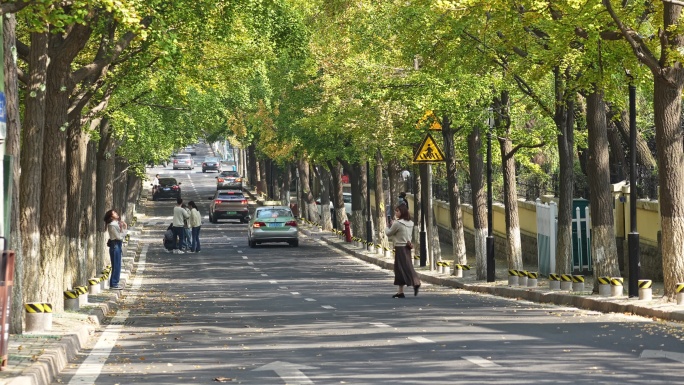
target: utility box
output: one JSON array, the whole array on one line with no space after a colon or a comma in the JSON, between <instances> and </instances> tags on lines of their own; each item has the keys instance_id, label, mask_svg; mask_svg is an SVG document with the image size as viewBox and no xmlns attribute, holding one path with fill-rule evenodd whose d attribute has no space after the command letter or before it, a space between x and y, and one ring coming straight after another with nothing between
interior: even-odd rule
<instances>
[{"instance_id":1,"label":"utility box","mask_svg":"<svg viewBox=\"0 0 684 385\"><path fill-rule=\"evenodd\" d=\"M591 256L591 222L589 210L589 201L580 197L579 199L573 199L572 223L573 267L573 271L585 272L589 272L593 270L593 266Z\"/></svg>"}]
</instances>

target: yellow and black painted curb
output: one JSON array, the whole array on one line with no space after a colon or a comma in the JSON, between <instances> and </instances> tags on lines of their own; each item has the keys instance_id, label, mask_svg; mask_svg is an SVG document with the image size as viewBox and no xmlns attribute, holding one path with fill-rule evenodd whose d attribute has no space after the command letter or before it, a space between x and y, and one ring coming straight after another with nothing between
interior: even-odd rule
<instances>
[{"instance_id":1,"label":"yellow and black painted curb","mask_svg":"<svg viewBox=\"0 0 684 385\"><path fill-rule=\"evenodd\" d=\"M675 292L678 294L684 292L684 283L677 283L676 285Z\"/></svg>"},{"instance_id":2,"label":"yellow and black painted curb","mask_svg":"<svg viewBox=\"0 0 684 385\"><path fill-rule=\"evenodd\" d=\"M450 265L450 263L446 261L438 261L437 263L436 261L436 266L440 266L449 267Z\"/></svg>"},{"instance_id":3,"label":"yellow and black painted curb","mask_svg":"<svg viewBox=\"0 0 684 385\"><path fill-rule=\"evenodd\" d=\"M598 280L599 284L604 285L610 285L611 283L611 278L606 276L602 276L604 277L599 277Z\"/></svg>"},{"instance_id":4,"label":"yellow and black painted curb","mask_svg":"<svg viewBox=\"0 0 684 385\"><path fill-rule=\"evenodd\" d=\"M641 289L647 289L652 287L652 280L651 280L641 279L643 280L638 280L638 287Z\"/></svg>"},{"instance_id":5,"label":"yellow and black painted curb","mask_svg":"<svg viewBox=\"0 0 684 385\"><path fill-rule=\"evenodd\" d=\"M614 286L623 286L624 279L621 277L612 277L611 280L611 285Z\"/></svg>"},{"instance_id":6,"label":"yellow and black painted curb","mask_svg":"<svg viewBox=\"0 0 684 385\"><path fill-rule=\"evenodd\" d=\"M568 274L561 274L561 279L559 280L566 282L571 282L572 280L572 275Z\"/></svg>"},{"instance_id":7,"label":"yellow and black painted curb","mask_svg":"<svg viewBox=\"0 0 684 385\"><path fill-rule=\"evenodd\" d=\"M511 276L518 276L518 270L513 269L509 269L508 271L508 275Z\"/></svg>"},{"instance_id":8,"label":"yellow and black painted curb","mask_svg":"<svg viewBox=\"0 0 684 385\"><path fill-rule=\"evenodd\" d=\"M517 270L518 272L519 277L529 277L528 275L528 271L526 270Z\"/></svg>"},{"instance_id":9,"label":"yellow and black painted curb","mask_svg":"<svg viewBox=\"0 0 684 385\"><path fill-rule=\"evenodd\" d=\"M88 291L86 287L84 286L78 286L73 288L81 294L86 294Z\"/></svg>"},{"instance_id":10,"label":"yellow and black painted curb","mask_svg":"<svg viewBox=\"0 0 684 385\"><path fill-rule=\"evenodd\" d=\"M98 278L91 278L93 279L89 279L88 282L91 285L96 285L100 283L98 282L102 281Z\"/></svg>"},{"instance_id":11,"label":"yellow and black painted curb","mask_svg":"<svg viewBox=\"0 0 684 385\"><path fill-rule=\"evenodd\" d=\"M48 303L25 303L24 307L27 313L52 313L52 304Z\"/></svg>"},{"instance_id":12,"label":"yellow and black painted curb","mask_svg":"<svg viewBox=\"0 0 684 385\"><path fill-rule=\"evenodd\" d=\"M549 275L549 280L552 281L560 281L561 279L560 275L552 273L552 274Z\"/></svg>"},{"instance_id":13,"label":"yellow and black painted curb","mask_svg":"<svg viewBox=\"0 0 684 385\"><path fill-rule=\"evenodd\" d=\"M538 277L538 272L528 272L528 278L533 279L537 279Z\"/></svg>"},{"instance_id":14,"label":"yellow and black painted curb","mask_svg":"<svg viewBox=\"0 0 684 385\"><path fill-rule=\"evenodd\" d=\"M583 275L572 275L572 281L575 283L584 283L585 281L585 279Z\"/></svg>"},{"instance_id":15,"label":"yellow and black painted curb","mask_svg":"<svg viewBox=\"0 0 684 385\"><path fill-rule=\"evenodd\" d=\"M79 292L75 290L67 290L65 291L64 292L64 299L77 299L79 295Z\"/></svg>"},{"instance_id":16,"label":"yellow and black painted curb","mask_svg":"<svg viewBox=\"0 0 684 385\"><path fill-rule=\"evenodd\" d=\"M458 264L456 265L457 269L462 270L470 270L471 268L471 266L466 264Z\"/></svg>"}]
</instances>

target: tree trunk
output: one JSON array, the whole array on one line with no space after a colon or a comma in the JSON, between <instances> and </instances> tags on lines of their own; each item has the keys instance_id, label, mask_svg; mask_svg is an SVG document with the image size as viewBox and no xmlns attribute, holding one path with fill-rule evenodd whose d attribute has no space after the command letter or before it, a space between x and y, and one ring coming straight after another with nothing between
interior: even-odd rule
<instances>
[{"instance_id":1,"label":"tree trunk","mask_svg":"<svg viewBox=\"0 0 684 385\"><path fill-rule=\"evenodd\" d=\"M628 162L625 155L626 152L623 143L622 138L615 125L613 122L609 121L607 128L607 134L609 146L609 158L611 159L610 164L619 166L616 170L617 176L619 180L623 180L627 179L628 171Z\"/></svg>"},{"instance_id":2,"label":"tree trunk","mask_svg":"<svg viewBox=\"0 0 684 385\"><path fill-rule=\"evenodd\" d=\"M365 241L367 239L365 222L366 216L367 182L368 183L367 179L365 163L356 162L352 166L352 217L352 232ZM355 191L354 184L356 184L356 192ZM353 182L356 179L356 183Z\"/></svg>"},{"instance_id":3,"label":"tree trunk","mask_svg":"<svg viewBox=\"0 0 684 385\"><path fill-rule=\"evenodd\" d=\"M478 280L482 280L486 279L486 241L488 228L487 217L487 199L484 187L483 170L484 166L482 153L480 152L482 146L480 129L478 125L474 125L471 132L468 137L469 170L470 174L471 196L472 211L474 231L476 268L476 276Z\"/></svg>"},{"instance_id":4,"label":"tree trunk","mask_svg":"<svg viewBox=\"0 0 684 385\"><path fill-rule=\"evenodd\" d=\"M332 219L330 213L330 189L331 175L329 171L326 167L321 166L317 168L320 174L319 176L321 181L321 192L320 196L321 208L320 223L322 227L322 230L328 231L332 230Z\"/></svg>"},{"instance_id":5,"label":"tree trunk","mask_svg":"<svg viewBox=\"0 0 684 385\"><path fill-rule=\"evenodd\" d=\"M248 164L247 163L247 168L248 176L247 174L248 181L250 186L257 187L258 177L257 171L258 171L257 161L255 153L255 147L253 143L248 146L247 160Z\"/></svg>"},{"instance_id":6,"label":"tree trunk","mask_svg":"<svg viewBox=\"0 0 684 385\"><path fill-rule=\"evenodd\" d=\"M23 269L23 303L41 301L45 299L38 294L38 285L41 280L40 259L40 231L42 160L45 122L45 92L44 87L47 71L47 55L48 33L31 33L31 47L29 61L29 81L26 93L24 126L22 130L21 172L19 196L20 200Z\"/></svg>"},{"instance_id":7,"label":"tree trunk","mask_svg":"<svg viewBox=\"0 0 684 385\"><path fill-rule=\"evenodd\" d=\"M298 161L300 188L300 190L302 197L302 207L300 207L300 215L307 220L311 220L317 217L316 209L314 200L309 183L309 163L305 158Z\"/></svg>"},{"instance_id":8,"label":"tree trunk","mask_svg":"<svg viewBox=\"0 0 684 385\"><path fill-rule=\"evenodd\" d=\"M448 186L451 237L452 243L452 250L454 257L454 264L466 264L467 262L463 220L457 174L458 173L455 156L454 143L454 139L455 131L454 131L449 117L445 114L442 120L442 134L444 141L444 153L446 162Z\"/></svg>"},{"instance_id":9,"label":"tree trunk","mask_svg":"<svg viewBox=\"0 0 684 385\"><path fill-rule=\"evenodd\" d=\"M88 188L82 189L82 198L84 202L83 213L82 231L85 235L86 241L86 277L92 277L98 276L99 271L97 270L98 266L96 261L97 251L97 228L99 216L96 209L97 183L89 183ZM91 181L97 181L97 153L98 141L90 140L88 144L85 177ZM97 129L97 122L91 125L91 129Z\"/></svg>"},{"instance_id":10,"label":"tree trunk","mask_svg":"<svg viewBox=\"0 0 684 385\"><path fill-rule=\"evenodd\" d=\"M344 229L344 223L347 219L347 215L344 203L343 194L343 185L341 177L342 175L342 168L339 162L335 161L329 161L326 163L331 174L332 188L331 197L337 220L337 229Z\"/></svg>"},{"instance_id":11,"label":"tree trunk","mask_svg":"<svg viewBox=\"0 0 684 385\"><path fill-rule=\"evenodd\" d=\"M646 141L645 141L641 132L637 131L637 144L636 149L637 163L649 168L650 169L656 166L656 162ZM622 110L618 112L620 117L618 120L614 120L614 123L624 141L629 143L630 137L629 116L629 112L626 110Z\"/></svg>"},{"instance_id":12,"label":"tree trunk","mask_svg":"<svg viewBox=\"0 0 684 385\"><path fill-rule=\"evenodd\" d=\"M559 152L559 185L558 222L556 253L556 273L563 274L568 274L572 272L572 209L574 185L574 131L574 103L565 90L563 76L557 66L554 70L556 104L554 121L558 130L557 140Z\"/></svg>"},{"instance_id":13,"label":"tree trunk","mask_svg":"<svg viewBox=\"0 0 684 385\"><path fill-rule=\"evenodd\" d=\"M99 128L100 139L98 145L97 159L96 198L96 208L97 228L96 267L98 272L109 263L109 257L106 247L106 237L105 226L103 220L105 212L113 208L114 150L112 143L109 120L106 116L100 123Z\"/></svg>"},{"instance_id":14,"label":"tree trunk","mask_svg":"<svg viewBox=\"0 0 684 385\"><path fill-rule=\"evenodd\" d=\"M505 215L506 233L507 237L506 244L506 253L508 269L520 270L523 268L521 239L517 197L515 160L511 141L506 137L501 137L499 141L501 151L503 179L504 184L503 188L504 192Z\"/></svg>"},{"instance_id":15,"label":"tree trunk","mask_svg":"<svg viewBox=\"0 0 684 385\"><path fill-rule=\"evenodd\" d=\"M395 157L389 160L388 164L389 194L389 204L390 206L387 215L393 217L394 215L393 209L398 205L398 196L400 192L404 192L404 187L402 186L401 175L401 171L399 163Z\"/></svg>"},{"instance_id":16,"label":"tree trunk","mask_svg":"<svg viewBox=\"0 0 684 385\"><path fill-rule=\"evenodd\" d=\"M11 215L9 233L9 248L15 251L15 259L13 281L13 288L11 300L11 314L9 334L22 334L23 298L23 263L20 200L20 183L21 129L18 86L17 81L17 64L11 52L15 52L16 28L16 18L14 14L6 14L3 19L4 45L4 62L5 93L6 101L6 127L7 131L6 154L13 157L11 189L12 193L10 213L4 213Z\"/></svg>"},{"instance_id":17,"label":"tree trunk","mask_svg":"<svg viewBox=\"0 0 684 385\"><path fill-rule=\"evenodd\" d=\"M682 143L682 133L680 125L682 88L684 81L684 71L680 68L669 68L665 79L660 76L655 76L654 87L654 119L656 127L658 167L660 192L659 200L660 204L662 236L661 242L665 293L667 297L674 297L677 283L684 282L684 223L684 153Z\"/></svg>"},{"instance_id":18,"label":"tree trunk","mask_svg":"<svg viewBox=\"0 0 684 385\"><path fill-rule=\"evenodd\" d=\"M606 111L602 91L596 91L588 95L587 100L588 156L588 177L591 200L590 204L591 218L591 253L593 261L594 276L598 277L605 276L619 276L620 272L618 264L614 224L613 205L610 182L610 177ZM598 292L598 280L594 280L594 292Z\"/></svg>"},{"instance_id":19,"label":"tree trunk","mask_svg":"<svg viewBox=\"0 0 684 385\"><path fill-rule=\"evenodd\" d=\"M291 170L291 166L290 168L288 164L284 169L282 173L282 181L280 191L280 198L282 204L289 207L290 203L290 197L291 175L292 175Z\"/></svg>"},{"instance_id":20,"label":"tree trunk","mask_svg":"<svg viewBox=\"0 0 684 385\"><path fill-rule=\"evenodd\" d=\"M76 112L76 119L72 119L68 129L67 146L67 208L66 213L67 217L66 226L67 245L64 270L65 274L64 280L69 283L69 287L78 286L87 280L86 273L85 239L81 237L84 201L82 197L82 189L88 189L88 184L83 183L85 175L88 135L82 131L80 123L80 112Z\"/></svg>"},{"instance_id":21,"label":"tree trunk","mask_svg":"<svg viewBox=\"0 0 684 385\"><path fill-rule=\"evenodd\" d=\"M382 156L379 149L377 150L375 158L376 161L375 166L375 203L376 211L375 222L376 224L374 232L375 236L375 243L380 245L383 247L389 247L388 239L385 233L386 223L386 215L385 194L383 186L383 165Z\"/></svg>"}]
</instances>

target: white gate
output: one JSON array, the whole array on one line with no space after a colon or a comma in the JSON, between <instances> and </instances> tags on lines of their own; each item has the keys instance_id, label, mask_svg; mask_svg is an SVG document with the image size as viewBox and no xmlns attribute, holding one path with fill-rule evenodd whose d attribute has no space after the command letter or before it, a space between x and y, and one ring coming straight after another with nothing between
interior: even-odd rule
<instances>
[{"instance_id":1,"label":"white gate","mask_svg":"<svg viewBox=\"0 0 684 385\"><path fill-rule=\"evenodd\" d=\"M557 205L554 201L549 204L543 204L539 198L536 201L537 237L538 263L539 273L547 276L551 273L555 272L557 223Z\"/></svg>"}]
</instances>

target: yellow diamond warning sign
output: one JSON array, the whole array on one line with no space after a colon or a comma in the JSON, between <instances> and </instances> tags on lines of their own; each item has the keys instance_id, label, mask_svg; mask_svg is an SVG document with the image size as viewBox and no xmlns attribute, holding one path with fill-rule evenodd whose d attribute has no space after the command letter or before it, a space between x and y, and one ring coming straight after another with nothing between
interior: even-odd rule
<instances>
[{"instance_id":1,"label":"yellow diamond warning sign","mask_svg":"<svg viewBox=\"0 0 684 385\"><path fill-rule=\"evenodd\" d=\"M441 162L445 161L445 157L430 134L428 133L423 140L413 160L414 163L434 163Z\"/></svg>"}]
</instances>

